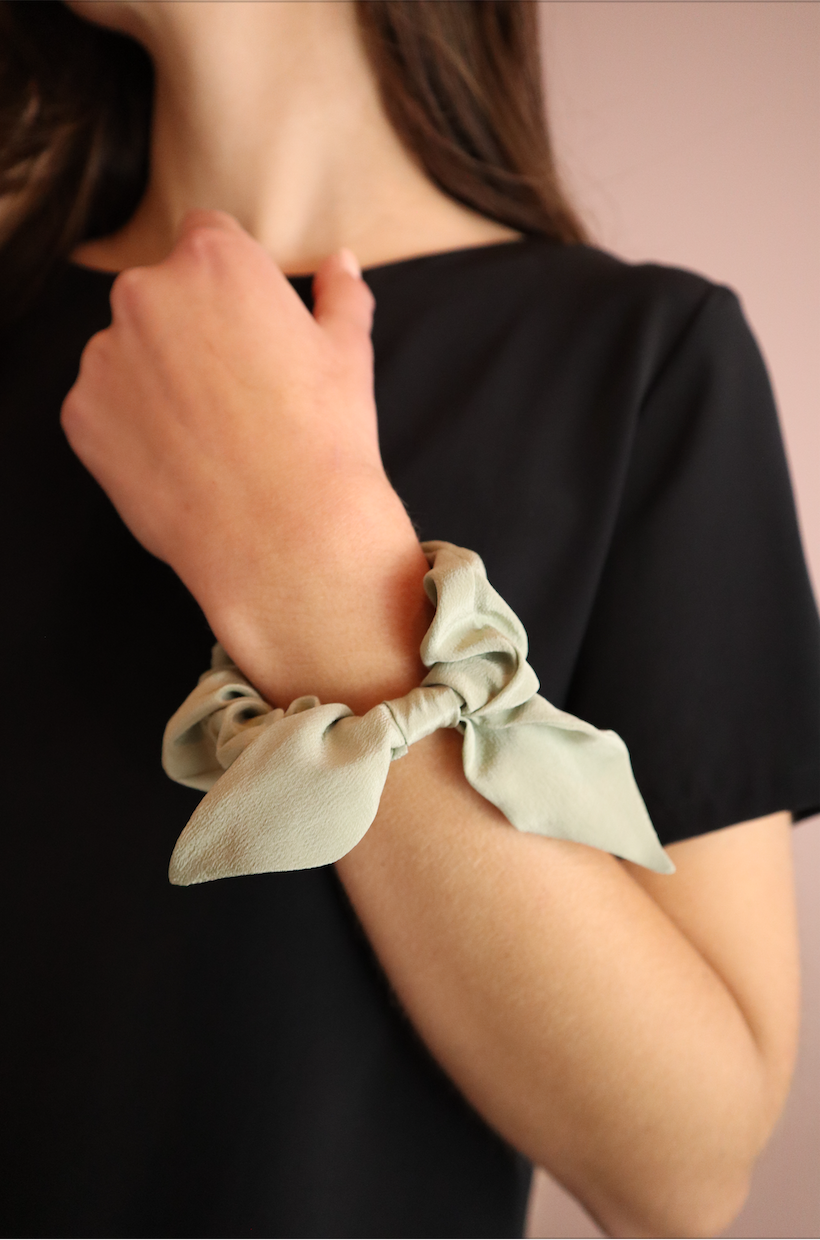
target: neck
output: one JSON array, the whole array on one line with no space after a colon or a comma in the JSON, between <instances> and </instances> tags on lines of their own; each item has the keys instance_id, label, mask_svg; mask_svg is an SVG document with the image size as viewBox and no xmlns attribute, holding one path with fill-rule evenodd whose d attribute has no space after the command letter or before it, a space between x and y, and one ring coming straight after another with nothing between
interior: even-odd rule
<instances>
[{"instance_id":1,"label":"neck","mask_svg":"<svg viewBox=\"0 0 820 1240\"><path fill-rule=\"evenodd\" d=\"M192 206L227 210L266 247L285 272L311 272L327 254L347 245L365 267L425 253L514 239L516 233L456 203L431 183L402 145L384 113L350 3L158 3L130 6L131 32L147 46L156 66L156 91L149 186L133 219L115 236L81 246L74 256L83 263L113 269L158 261L170 251L183 214Z\"/></svg>"}]
</instances>

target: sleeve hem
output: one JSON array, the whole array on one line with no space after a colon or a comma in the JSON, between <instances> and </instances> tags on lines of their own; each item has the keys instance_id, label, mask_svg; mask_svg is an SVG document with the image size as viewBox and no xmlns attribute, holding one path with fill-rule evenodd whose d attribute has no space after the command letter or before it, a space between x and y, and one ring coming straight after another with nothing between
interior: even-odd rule
<instances>
[{"instance_id":1,"label":"sleeve hem","mask_svg":"<svg viewBox=\"0 0 820 1240\"><path fill-rule=\"evenodd\" d=\"M794 823L820 814L820 790L812 788L792 789L786 792L773 787L767 793L750 791L746 797L738 797L730 809L706 798L696 804L690 800L688 807L679 801L674 813L667 816L657 809L652 821L663 846L698 837L784 811L792 814Z\"/></svg>"}]
</instances>

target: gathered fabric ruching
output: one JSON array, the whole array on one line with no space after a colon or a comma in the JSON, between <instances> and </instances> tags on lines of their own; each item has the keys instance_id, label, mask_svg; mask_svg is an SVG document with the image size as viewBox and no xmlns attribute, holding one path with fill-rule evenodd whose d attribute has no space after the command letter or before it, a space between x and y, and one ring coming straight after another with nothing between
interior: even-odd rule
<instances>
[{"instance_id":1,"label":"gathered fabric ruching","mask_svg":"<svg viewBox=\"0 0 820 1240\"><path fill-rule=\"evenodd\" d=\"M374 820L391 761L402 757L414 742L445 726L462 732L464 773L469 783L521 831L587 844L665 874L675 870L654 830L632 773L627 747L614 732L601 730L555 707L538 694L539 681L527 661L527 635L519 619L490 584L478 554L439 540L421 544L430 566L423 583L436 612L419 651L428 672L420 686L401 698L381 703L359 718L345 704L323 704L314 696L301 696L284 709L269 706L216 644L211 667L166 726L162 765L171 779L206 792L175 846L168 873L172 883L186 885L234 876L317 867L338 861L358 843Z\"/></svg>"}]
</instances>

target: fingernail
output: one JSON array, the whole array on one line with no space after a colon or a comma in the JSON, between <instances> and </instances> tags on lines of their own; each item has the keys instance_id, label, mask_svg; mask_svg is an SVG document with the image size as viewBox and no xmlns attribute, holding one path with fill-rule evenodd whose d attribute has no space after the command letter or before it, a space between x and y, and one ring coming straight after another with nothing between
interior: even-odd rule
<instances>
[{"instance_id":1,"label":"fingernail","mask_svg":"<svg viewBox=\"0 0 820 1240\"><path fill-rule=\"evenodd\" d=\"M341 267L356 279L361 278L361 268L355 255L349 248L342 248L339 252L339 258Z\"/></svg>"}]
</instances>

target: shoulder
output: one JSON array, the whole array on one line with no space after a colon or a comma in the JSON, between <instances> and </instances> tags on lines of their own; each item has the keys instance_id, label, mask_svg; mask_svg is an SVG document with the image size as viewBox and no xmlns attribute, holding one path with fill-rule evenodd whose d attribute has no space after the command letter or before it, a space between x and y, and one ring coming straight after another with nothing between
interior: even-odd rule
<instances>
[{"instance_id":1,"label":"shoulder","mask_svg":"<svg viewBox=\"0 0 820 1240\"><path fill-rule=\"evenodd\" d=\"M370 274L378 306L384 293L385 319L396 318L396 326L425 322L435 325L436 332L460 341L469 349L480 339L485 346L503 340L520 342L530 360L540 352L549 373L570 363L574 373L585 367L605 380L612 374L629 375L629 395L639 397L670 356L681 348L694 353L725 348L732 332L749 335L735 291L694 270L653 262L633 263L605 249L587 245L566 245L538 237L514 242L430 256ZM699 320L708 320L709 330L698 333ZM710 328L725 324L716 334Z\"/></svg>"},{"instance_id":2,"label":"shoulder","mask_svg":"<svg viewBox=\"0 0 820 1240\"><path fill-rule=\"evenodd\" d=\"M689 269L655 262L632 262L605 249L585 244L562 244L543 238L529 237L516 242L486 247L482 250L463 251L435 256L441 260L440 276L459 282L492 284L500 291L506 286L528 296L534 296L545 304L555 296L569 294L574 302L665 307L684 313L691 310L714 290L730 291L703 274Z\"/></svg>"},{"instance_id":3,"label":"shoulder","mask_svg":"<svg viewBox=\"0 0 820 1240\"><path fill-rule=\"evenodd\" d=\"M607 250L585 245L560 246L534 243L520 255L521 276L525 278L535 305L558 301L576 329L617 338L620 347L640 346L659 361L694 330L701 319L736 321L744 318L738 295L732 288L694 270L656 262L631 262Z\"/></svg>"}]
</instances>

